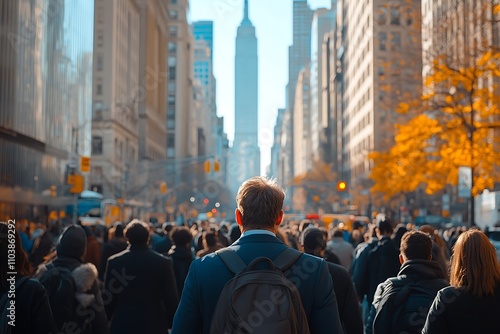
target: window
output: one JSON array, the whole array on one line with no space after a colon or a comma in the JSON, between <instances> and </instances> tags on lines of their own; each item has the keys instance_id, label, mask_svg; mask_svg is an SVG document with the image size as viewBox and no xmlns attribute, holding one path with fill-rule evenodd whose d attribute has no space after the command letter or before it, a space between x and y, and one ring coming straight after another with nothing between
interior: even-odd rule
<instances>
[{"instance_id":1,"label":"window","mask_svg":"<svg viewBox=\"0 0 500 334\"><path fill-rule=\"evenodd\" d=\"M170 3L173 4L177 4L177 0L170 0Z\"/></svg>"},{"instance_id":2,"label":"window","mask_svg":"<svg viewBox=\"0 0 500 334\"><path fill-rule=\"evenodd\" d=\"M384 67L383 65L379 65L378 69L379 68L378 72L379 76L383 76L384 74Z\"/></svg>"},{"instance_id":3,"label":"window","mask_svg":"<svg viewBox=\"0 0 500 334\"><path fill-rule=\"evenodd\" d=\"M103 153L103 140L101 136L92 136L92 154L99 155Z\"/></svg>"},{"instance_id":4,"label":"window","mask_svg":"<svg viewBox=\"0 0 500 334\"><path fill-rule=\"evenodd\" d=\"M167 143L167 147L174 147L175 145L175 136L173 134L169 134L168 136Z\"/></svg>"},{"instance_id":5,"label":"window","mask_svg":"<svg viewBox=\"0 0 500 334\"><path fill-rule=\"evenodd\" d=\"M407 14L406 23L409 27L410 26L413 24L413 13L411 8L410 7L407 11Z\"/></svg>"},{"instance_id":6,"label":"window","mask_svg":"<svg viewBox=\"0 0 500 334\"><path fill-rule=\"evenodd\" d=\"M384 51L386 50L387 34L384 32L380 32L379 35L379 50Z\"/></svg>"},{"instance_id":7,"label":"window","mask_svg":"<svg viewBox=\"0 0 500 334\"><path fill-rule=\"evenodd\" d=\"M98 71L102 71L103 67L103 59L101 54L98 54L97 57L96 66Z\"/></svg>"},{"instance_id":8,"label":"window","mask_svg":"<svg viewBox=\"0 0 500 334\"><path fill-rule=\"evenodd\" d=\"M176 66L176 59L178 58L170 56L169 58L168 56L168 66Z\"/></svg>"},{"instance_id":9,"label":"window","mask_svg":"<svg viewBox=\"0 0 500 334\"><path fill-rule=\"evenodd\" d=\"M173 42L169 42L168 45L169 54L175 54L177 50L177 44Z\"/></svg>"},{"instance_id":10,"label":"window","mask_svg":"<svg viewBox=\"0 0 500 334\"><path fill-rule=\"evenodd\" d=\"M399 25L400 23L400 10L399 5L391 5L391 25Z\"/></svg>"},{"instance_id":11,"label":"window","mask_svg":"<svg viewBox=\"0 0 500 334\"><path fill-rule=\"evenodd\" d=\"M175 10L170 10L169 13L170 18L174 20L176 20L178 17L178 12Z\"/></svg>"},{"instance_id":12,"label":"window","mask_svg":"<svg viewBox=\"0 0 500 334\"><path fill-rule=\"evenodd\" d=\"M100 83L98 83L96 87L96 95L102 95L102 84Z\"/></svg>"},{"instance_id":13,"label":"window","mask_svg":"<svg viewBox=\"0 0 500 334\"><path fill-rule=\"evenodd\" d=\"M169 75L169 80L176 80L176 68L175 66L171 66L168 71Z\"/></svg>"},{"instance_id":14,"label":"window","mask_svg":"<svg viewBox=\"0 0 500 334\"><path fill-rule=\"evenodd\" d=\"M379 25L385 25L387 21L387 7L384 5L380 6L379 5L378 14L378 21Z\"/></svg>"},{"instance_id":15,"label":"window","mask_svg":"<svg viewBox=\"0 0 500 334\"><path fill-rule=\"evenodd\" d=\"M178 33L178 29L177 26L171 26L170 25L169 30L170 37L177 37Z\"/></svg>"},{"instance_id":16,"label":"window","mask_svg":"<svg viewBox=\"0 0 500 334\"><path fill-rule=\"evenodd\" d=\"M400 49L401 45L400 34L401 33L395 32L391 34L391 48L392 50L396 50Z\"/></svg>"}]
</instances>

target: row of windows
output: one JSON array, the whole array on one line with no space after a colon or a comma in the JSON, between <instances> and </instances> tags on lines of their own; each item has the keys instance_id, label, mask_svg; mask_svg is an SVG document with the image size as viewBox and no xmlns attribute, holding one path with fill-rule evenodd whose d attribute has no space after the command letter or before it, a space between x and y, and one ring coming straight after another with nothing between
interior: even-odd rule
<instances>
[{"instance_id":1,"label":"row of windows","mask_svg":"<svg viewBox=\"0 0 500 334\"><path fill-rule=\"evenodd\" d=\"M405 19L405 23L409 26L413 24L414 18L414 13L412 8L406 6L402 9L399 4L395 4L389 5L379 5L377 13L377 21L379 25L384 25L388 24L393 25L401 25L401 12L404 12Z\"/></svg>"},{"instance_id":2,"label":"row of windows","mask_svg":"<svg viewBox=\"0 0 500 334\"><path fill-rule=\"evenodd\" d=\"M390 35L390 50L392 51L399 50L401 47L401 36L399 32L392 32L388 35ZM386 51L387 49L387 33L385 32L379 32L379 39L378 37L379 49L381 51Z\"/></svg>"}]
</instances>

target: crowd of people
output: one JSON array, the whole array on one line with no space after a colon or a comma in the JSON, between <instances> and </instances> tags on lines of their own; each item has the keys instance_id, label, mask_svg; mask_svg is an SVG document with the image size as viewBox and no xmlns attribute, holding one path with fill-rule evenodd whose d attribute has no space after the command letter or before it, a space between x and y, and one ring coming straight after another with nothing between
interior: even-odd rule
<instances>
[{"instance_id":1,"label":"crowd of people","mask_svg":"<svg viewBox=\"0 0 500 334\"><path fill-rule=\"evenodd\" d=\"M330 228L315 220L286 221L283 216L284 191L274 181L261 177L255 177L244 182L237 193L236 222L191 221L184 227L174 223L152 224L135 219L127 224L117 222L107 230L94 226L67 225L51 222L43 229L30 231L19 225L13 232L8 224L0 223L0 283L1 307L7 306L10 273L15 272L15 333L225 333L231 320L218 313L222 303L219 299L227 284L241 275L224 259L222 252L238 259L242 270L261 257L277 260L286 249L295 249L294 260L281 270L286 280L294 284L302 306L294 315L304 314L307 330L297 330L304 333L500 333L500 324L494 316L500 308L500 266L493 246L485 234L477 229L458 228L438 229L428 226L397 225L388 217L379 214L370 225L355 222L351 231L343 230L332 224ZM15 271L8 266L9 234L15 235ZM259 328L243 331L241 323L232 330L260 333ZM261 316L257 327L265 328L265 317ZM244 308L251 316L255 310ZM300 321L295 321L295 327L300 328ZM253 321L243 321L247 327ZM249 304L260 304L253 299Z\"/></svg>"}]
</instances>

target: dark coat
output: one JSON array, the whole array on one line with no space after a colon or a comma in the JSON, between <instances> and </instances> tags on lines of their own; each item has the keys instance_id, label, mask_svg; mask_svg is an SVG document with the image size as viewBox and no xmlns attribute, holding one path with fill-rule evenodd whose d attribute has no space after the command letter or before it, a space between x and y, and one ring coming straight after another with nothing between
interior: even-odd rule
<instances>
[{"instance_id":1,"label":"dark coat","mask_svg":"<svg viewBox=\"0 0 500 334\"><path fill-rule=\"evenodd\" d=\"M337 301L340 319L344 329L344 333L348 334L356 333L363 334L363 324L360 305L357 296L351 277L348 272L343 266L329 262L327 262L329 272L333 281L333 285Z\"/></svg>"},{"instance_id":2,"label":"dark coat","mask_svg":"<svg viewBox=\"0 0 500 334\"><path fill-rule=\"evenodd\" d=\"M106 270L107 261L110 256L114 255L123 251L128 247L127 241L123 238L116 238L116 237L103 244L102 249L102 253L101 257L100 266L98 267L99 271L99 278L103 281Z\"/></svg>"},{"instance_id":3,"label":"dark coat","mask_svg":"<svg viewBox=\"0 0 500 334\"><path fill-rule=\"evenodd\" d=\"M213 313L220 294L226 283L234 276L223 263L217 254L213 253L192 262L186 281L179 306L175 315L172 334L186 334L209 333ZM294 265L293 269L285 272L286 277L296 284L299 291L307 318L311 334L324 333L342 333L332 281L327 269L326 262L322 259L304 253ZM262 234L255 234L242 237L230 246L246 264L257 257L264 256L274 259L288 247L274 236Z\"/></svg>"},{"instance_id":4,"label":"dark coat","mask_svg":"<svg viewBox=\"0 0 500 334\"><path fill-rule=\"evenodd\" d=\"M186 278L191 264L194 259L194 257L190 247L178 247L174 244L168 253L168 256L172 259L178 294L179 298L181 296L184 286L184 282Z\"/></svg>"},{"instance_id":5,"label":"dark coat","mask_svg":"<svg viewBox=\"0 0 500 334\"><path fill-rule=\"evenodd\" d=\"M95 299L90 305L88 310L84 312L84 317L92 318L91 323L91 329L87 329L86 332L90 332L93 334L105 334L109 333L108 321L104 309L104 305L102 296L96 280L90 282L91 286L89 293L93 294ZM71 271L82 265L82 262L76 259L67 257L62 257L58 256L51 262L46 265L42 264L37 273L38 277L43 276L44 272L51 263L56 267L64 267Z\"/></svg>"},{"instance_id":6,"label":"dark coat","mask_svg":"<svg viewBox=\"0 0 500 334\"><path fill-rule=\"evenodd\" d=\"M429 311L422 333L425 334L444 334L451 333L455 334L470 333L493 334L500 333L500 323L499 319L500 301L500 283L495 290L494 295L490 296L477 297L453 287L448 287L439 291Z\"/></svg>"},{"instance_id":7,"label":"dark coat","mask_svg":"<svg viewBox=\"0 0 500 334\"><path fill-rule=\"evenodd\" d=\"M131 333L166 334L172 323L172 319L178 304L178 297L173 268L171 260L149 249L147 245L131 245L128 249L109 258L105 278L105 285L103 294L110 301L106 306L106 312L111 322L111 333Z\"/></svg>"},{"instance_id":8,"label":"dark coat","mask_svg":"<svg viewBox=\"0 0 500 334\"><path fill-rule=\"evenodd\" d=\"M431 294L435 296L439 290L448 286L448 282L444 279L445 275L437 262L424 260L409 260L402 265L397 277L390 278L378 286L369 315L366 333L387 334L392 333L392 318L386 318L382 315L392 316L394 312L384 312L384 308L391 307L387 304L393 302L393 299L387 303L381 304L383 296L402 289L402 287L409 285L416 285L427 290L431 296ZM399 307L404 307L404 322L409 325L399 331L403 332L420 333L425 321L426 316L432 300L422 310L422 299L418 300L409 296L406 304ZM409 331L410 326L414 331Z\"/></svg>"},{"instance_id":9,"label":"dark coat","mask_svg":"<svg viewBox=\"0 0 500 334\"><path fill-rule=\"evenodd\" d=\"M378 243L378 239L374 238L368 243L365 242L358 245L354 252L354 257L351 266L351 270L353 282L358 295L359 300L363 300L363 297L366 293L367 289L365 285L367 282L365 277L366 275L368 257L369 253Z\"/></svg>"},{"instance_id":10,"label":"dark coat","mask_svg":"<svg viewBox=\"0 0 500 334\"><path fill-rule=\"evenodd\" d=\"M357 289L361 289L358 292L361 296L366 294L368 303L371 304L378 285L383 282L388 278L397 276L400 267L399 256L399 252L396 248L390 237L386 236L379 240L376 246L368 252L364 269L363 274L359 277L360 281L360 287L356 286Z\"/></svg>"},{"instance_id":11,"label":"dark coat","mask_svg":"<svg viewBox=\"0 0 500 334\"><path fill-rule=\"evenodd\" d=\"M43 334L56 333L57 331L56 325L53 318L48 297L45 289L41 283L35 279L27 279L15 292L15 307L16 317L14 333L19 334ZM18 276L15 281L20 280L21 276ZM2 322L7 320L2 318ZM0 294L0 298L4 295L3 294Z\"/></svg>"}]
</instances>

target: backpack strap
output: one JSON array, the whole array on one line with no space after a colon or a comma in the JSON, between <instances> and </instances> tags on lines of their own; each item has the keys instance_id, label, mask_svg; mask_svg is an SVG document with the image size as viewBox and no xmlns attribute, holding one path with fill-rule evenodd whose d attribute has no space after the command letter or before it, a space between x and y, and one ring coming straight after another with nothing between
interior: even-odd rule
<instances>
[{"instance_id":1,"label":"backpack strap","mask_svg":"<svg viewBox=\"0 0 500 334\"><path fill-rule=\"evenodd\" d=\"M247 268L247 264L241 259L233 249L229 248L223 248L215 252L230 271L235 274ZM277 256L272 262L274 263L277 268L284 272L295 263L298 259L303 253L299 251L292 248L287 247L284 251Z\"/></svg>"},{"instance_id":2,"label":"backpack strap","mask_svg":"<svg viewBox=\"0 0 500 334\"><path fill-rule=\"evenodd\" d=\"M283 272L284 272L292 266L300 257L303 253L295 249L287 247L287 248L274 259L273 262L277 268L278 268Z\"/></svg>"},{"instance_id":3,"label":"backpack strap","mask_svg":"<svg viewBox=\"0 0 500 334\"><path fill-rule=\"evenodd\" d=\"M247 265L237 254L233 249L229 248L225 248L218 250L215 252L219 257L225 265L233 274L237 274L239 272L243 270L247 267Z\"/></svg>"}]
</instances>

